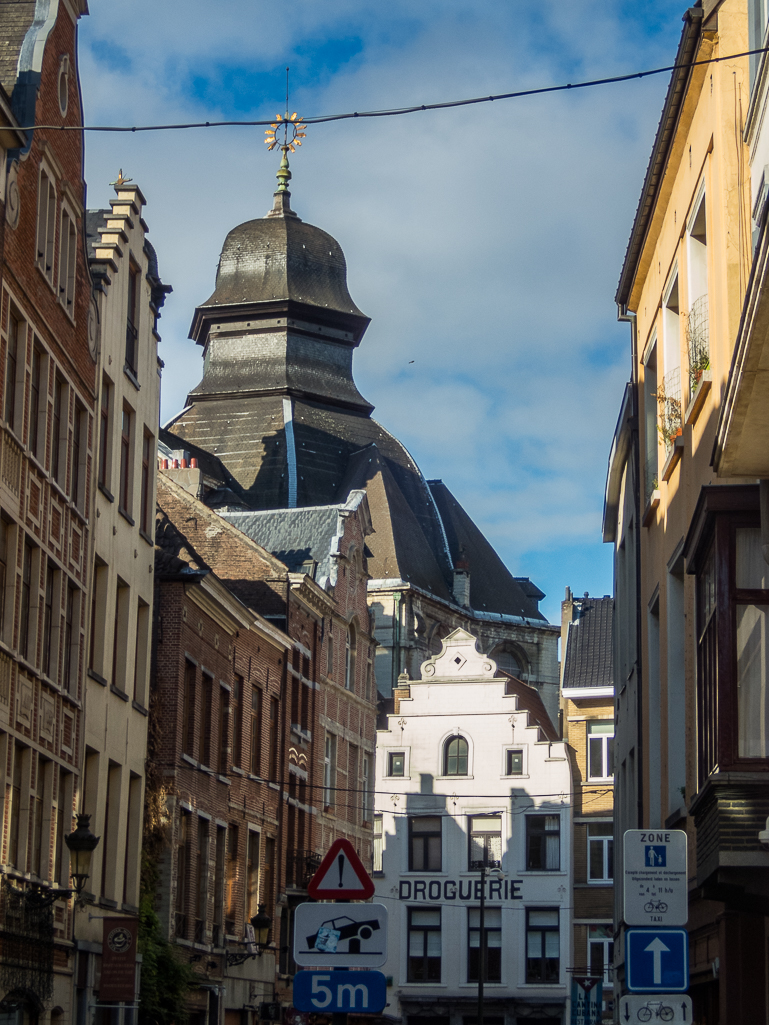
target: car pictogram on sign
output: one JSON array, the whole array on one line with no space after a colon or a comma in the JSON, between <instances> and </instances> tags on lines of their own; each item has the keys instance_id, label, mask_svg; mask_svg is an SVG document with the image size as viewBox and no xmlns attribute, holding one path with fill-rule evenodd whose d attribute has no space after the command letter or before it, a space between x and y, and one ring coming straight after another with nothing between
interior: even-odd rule
<instances>
[{"instance_id":1,"label":"car pictogram on sign","mask_svg":"<svg viewBox=\"0 0 769 1025\"><path fill-rule=\"evenodd\" d=\"M375 931L380 929L379 922L375 919L360 921L355 921L345 916L324 921L316 932L306 937L308 949L321 949L331 952L335 951L339 943L343 941L348 941L348 953L361 953L361 941L369 940ZM317 945L320 938L324 941L321 946Z\"/></svg>"}]
</instances>

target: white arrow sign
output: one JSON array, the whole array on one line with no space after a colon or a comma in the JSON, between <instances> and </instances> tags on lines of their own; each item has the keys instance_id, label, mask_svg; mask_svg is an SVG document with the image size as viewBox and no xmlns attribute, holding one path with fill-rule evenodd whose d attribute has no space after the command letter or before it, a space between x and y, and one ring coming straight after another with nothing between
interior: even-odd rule
<instances>
[{"instance_id":1,"label":"white arrow sign","mask_svg":"<svg viewBox=\"0 0 769 1025\"><path fill-rule=\"evenodd\" d=\"M670 952L670 948L658 937L654 937L656 938L645 948L645 952L652 952L653 956L653 980L655 985L660 985L662 982L662 975L661 956L663 952Z\"/></svg>"}]
</instances>

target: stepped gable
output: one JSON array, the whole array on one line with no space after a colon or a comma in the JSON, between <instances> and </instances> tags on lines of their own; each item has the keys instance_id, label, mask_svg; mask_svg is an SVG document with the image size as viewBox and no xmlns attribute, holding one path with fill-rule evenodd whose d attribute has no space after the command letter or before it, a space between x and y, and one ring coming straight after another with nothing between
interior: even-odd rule
<instances>
[{"instance_id":1,"label":"stepped gable","mask_svg":"<svg viewBox=\"0 0 769 1025\"><path fill-rule=\"evenodd\" d=\"M461 559L468 564L470 571L470 605L476 611L501 613L539 620L545 620L537 605L537 597L544 597L543 593L524 578L525 583L513 577L495 550L441 480L430 480L428 485L439 510L454 566Z\"/></svg>"}]
</instances>

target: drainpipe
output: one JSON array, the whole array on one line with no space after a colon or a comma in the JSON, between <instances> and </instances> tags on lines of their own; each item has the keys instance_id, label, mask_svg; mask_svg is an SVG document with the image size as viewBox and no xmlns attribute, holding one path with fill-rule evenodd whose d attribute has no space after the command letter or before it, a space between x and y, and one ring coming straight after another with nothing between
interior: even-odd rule
<instances>
[{"instance_id":1,"label":"drainpipe","mask_svg":"<svg viewBox=\"0 0 769 1025\"><path fill-rule=\"evenodd\" d=\"M402 595L399 590L393 593L392 646L391 679L391 693L396 688L400 667L401 621L401 605Z\"/></svg>"}]
</instances>

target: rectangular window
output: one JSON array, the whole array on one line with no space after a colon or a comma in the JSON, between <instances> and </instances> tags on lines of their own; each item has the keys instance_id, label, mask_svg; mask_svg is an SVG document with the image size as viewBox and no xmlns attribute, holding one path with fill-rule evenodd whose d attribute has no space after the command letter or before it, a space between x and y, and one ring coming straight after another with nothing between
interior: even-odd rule
<instances>
[{"instance_id":1,"label":"rectangular window","mask_svg":"<svg viewBox=\"0 0 769 1025\"><path fill-rule=\"evenodd\" d=\"M229 769L229 757L230 753L229 744L230 700L230 693L225 687L220 687L219 722L219 771L221 775L226 775Z\"/></svg>"},{"instance_id":2,"label":"rectangular window","mask_svg":"<svg viewBox=\"0 0 769 1025\"><path fill-rule=\"evenodd\" d=\"M152 472L152 459L154 448L154 437L145 430L143 437L142 456L141 491L140 529L149 537L151 533L152 521L152 485L153 481Z\"/></svg>"},{"instance_id":3,"label":"rectangular window","mask_svg":"<svg viewBox=\"0 0 769 1025\"><path fill-rule=\"evenodd\" d=\"M360 795L357 791L359 787L359 748L355 745L350 744L348 747L348 766L347 785L349 789L347 794L348 818L350 821L357 822L359 809L361 803L359 799Z\"/></svg>"},{"instance_id":4,"label":"rectangular window","mask_svg":"<svg viewBox=\"0 0 769 1025\"><path fill-rule=\"evenodd\" d=\"M440 816L409 817L409 870L423 872L440 872L442 868L442 821Z\"/></svg>"},{"instance_id":5,"label":"rectangular window","mask_svg":"<svg viewBox=\"0 0 769 1025\"><path fill-rule=\"evenodd\" d=\"M20 611L19 648L22 658L28 660L34 655L34 644L32 638L34 627L32 612L32 602L34 547L29 539L25 537L23 549L21 597Z\"/></svg>"},{"instance_id":6,"label":"rectangular window","mask_svg":"<svg viewBox=\"0 0 769 1025\"><path fill-rule=\"evenodd\" d=\"M613 959L614 955L613 932L613 926L609 924L588 926L588 961L591 977L602 977L604 986L613 986Z\"/></svg>"},{"instance_id":7,"label":"rectangular window","mask_svg":"<svg viewBox=\"0 0 769 1025\"><path fill-rule=\"evenodd\" d=\"M129 267L128 302L127 313L126 334L125 365L135 376L137 372L139 308L141 270L131 259Z\"/></svg>"},{"instance_id":8,"label":"rectangular window","mask_svg":"<svg viewBox=\"0 0 769 1025\"><path fill-rule=\"evenodd\" d=\"M122 896L123 902L136 906L139 902L139 875L141 851L142 829L142 797L143 781L141 776L131 773L129 777L125 851L123 869L123 885Z\"/></svg>"},{"instance_id":9,"label":"rectangular window","mask_svg":"<svg viewBox=\"0 0 769 1025\"><path fill-rule=\"evenodd\" d=\"M198 817L198 845L196 863L196 876L193 894L196 905L196 915L194 935L194 942L201 943L206 943L206 927L208 898L209 822L204 818Z\"/></svg>"},{"instance_id":10,"label":"rectangular window","mask_svg":"<svg viewBox=\"0 0 769 1025\"><path fill-rule=\"evenodd\" d=\"M109 571L106 564L96 560L94 567L91 610L91 628L89 658L89 668L100 676L104 673L106 623L108 617L107 592L109 580Z\"/></svg>"},{"instance_id":11,"label":"rectangular window","mask_svg":"<svg viewBox=\"0 0 769 1025\"><path fill-rule=\"evenodd\" d=\"M259 687L251 686L251 712L250 735L251 740L250 763L250 772L255 775L260 776L262 771L261 740L262 708L262 692Z\"/></svg>"},{"instance_id":12,"label":"rectangular window","mask_svg":"<svg viewBox=\"0 0 769 1025\"><path fill-rule=\"evenodd\" d=\"M196 696L196 666L191 662L185 660L182 723L183 736L182 743L182 752L193 758L196 758L195 736Z\"/></svg>"},{"instance_id":13,"label":"rectangular window","mask_svg":"<svg viewBox=\"0 0 769 1025\"><path fill-rule=\"evenodd\" d=\"M441 914L440 909L409 908L408 913L409 917L408 926L409 930L408 943L408 982L441 982Z\"/></svg>"},{"instance_id":14,"label":"rectangular window","mask_svg":"<svg viewBox=\"0 0 769 1025\"><path fill-rule=\"evenodd\" d=\"M274 889L275 867L275 839L268 837L265 841L264 866L263 864L261 891L262 893L262 901L268 909L274 908Z\"/></svg>"},{"instance_id":15,"label":"rectangular window","mask_svg":"<svg viewBox=\"0 0 769 1025\"><path fill-rule=\"evenodd\" d=\"M122 411L121 426L120 473L119 507L125 514L130 515L131 497L131 461L132 417L131 411L125 406Z\"/></svg>"},{"instance_id":16,"label":"rectangular window","mask_svg":"<svg viewBox=\"0 0 769 1025\"><path fill-rule=\"evenodd\" d=\"M362 758L363 813L363 821L370 823L372 818L373 810L373 805L371 789L371 756L365 753Z\"/></svg>"},{"instance_id":17,"label":"rectangular window","mask_svg":"<svg viewBox=\"0 0 769 1025\"><path fill-rule=\"evenodd\" d=\"M588 824L588 877L591 882L611 882L613 878L613 823Z\"/></svg>"},{"instance_id":18,"label":"rectangular window","mask_svg":"<svg viewBox=\"0 0 769 1025\"><path fill-rule=\"evenodd\" d=\"M118 577L116 592L113 643L113 656L111 684L122 692L126 694L126 674L128 651L130 604L130 588Z\"/></svg>"},{"instance_id":19,"label":"rectangular window","mask_svg":"<svg viewBox=\"0 0 769 1025\"><path fill-rule=\"evenodd\" d=\"M505 771L506 775L523 775L523 749L509 749L505 753L506 765Z\"/></svg>"},{"instance_id":20,"label":"rectangular window","mask_svg":"<svg viewBox=\"0 0 769 1025\"><path fill-rule=\"evenodd\" d=\"M326 676L332 678L334 674L334 651L333 628L333 623L332 620L329 624L326 657Z\"/></svg>"},{"instance_id":21,"label":"rectangular window","mask_svg":"<svg viewBox=\"0 0 769 1025\"><path fill-rule=\"evenodd\" d=\"M485 907L484 912L484 920L483 937L481 936L479 908L468 908L468 982L479 982L481 943L483 938L484 982L501 983L501 923L501 909Z\"/></svg>"},{"instance_id":22,"label":"rectangular window","mask_svg":"<svg viewBox=\"0 0 769 1025\"><path fill-rule=\"evenodd\" d=\"M227 934L234 935L236 931L238 915L237 900L238 878L238 827L231 824L228 828L227 849L226 897L226 914L225 927Z\"/></svg>"},{"instance_id":23,"label":"rectangular window","mask_svg":"<svg viewBox=\"0 0 769 1025\"><path fill-rule=\"evenodd\" d=\"M70 876L69 851L63 838L72 831L72 816L73 778L72 774L60 768L56 817L56 834L54 848L54 862L53 881L62 887L67 887Z\"/></svg>"},{"instance_id":24,"label":"rectangular window","mask_svg":"<svg viewBox=\"0 0 769 1025\"><path fill-rule=\"evenodd\" d=\"M59 300L70 315L74 319L74 307L77 249L77 233L75 220L71 216L66 208L62 206L60 241L59 266Z\"/></svg>"},{"instance_id":25,"label":"rectangular window","mask_svg":"<svg viewBox=\"0 0 769 1025\"><path fill-rule=\"evenodd\" d=\"M337 744L336 737L331 734L326 734L324 749L324 786L323 803L326 808L332 808L335 804L335 785L337 750Z\"/></svg>"},{"instance_id":26,"label":"rectangular window","mask_svg":"<svg viewBox=\"0 0 769 1025\"><path fill-rule=\"evenodd\" d=\"M587 722L588 744L588 779L608 779L613 777L614 771L614 720L594 721Z\"/></svg>"},{"instance_id":27,"label":"rectangular window","mask_svg":"<svg viewBox=\"0 0 769 1025\"><path fill-rule=\"evenodd\" d=\"M559 909L533 909L527 910L526 959L526 983L558 983L560 974L560 954Z\"/></svg>"},{"instance_id":28,"label":"rectangular window","mask_svg":"<svg viewBox=\"0 0 769 1025\"><path fill-rule=\"evenodd\" d=\"M54 380L54 390L51 439L51 474L56 483L62 486L66 472L66 417L67 413L66 404L65 383L57 373Z\"/></svg>"},{"instance_id":29,"label":"rectangular window","mask_svg":"<svg viewBox=\"0 0 769 1025\"><path fill-rule=\"evenodd\" d=\"M405 773L405 752L387 752L387 775L391 777L403 777Z\"/></svg>"},{"instance_id":30,"label":"rectangular window","mask_svg":"<svg viewBox=\"0 0 769 1025\"><path fill-rule=\"evenodd\" d=\"M70 492L71 498L76 507L82 509L84 505L84 493L86 452L84 442L87 432L87 415L83 406L76 400L74 414L72 444L72 466Z\"/></svg>"},{"instance_id":31,"label":"rectangular window","mask_svg":"<svg viewBox=\"0 0 769 1025\"><path fill-rule=\"evenodd\" d=\"M558 871L560 867L560 815L526 815L526 835L527 855L526 866L528 871Z\"/></svg>"},{"instance_id":32,"label":"rectangular window","mask_svg":"<svg viewBox=\"0 0 769 1025\"><path fill-rule=\"evenodd\" d=\"M31 871L40 878L48 878L50 837L50 820L46 814L46 807L50 808L50 798L46 802L46 783L53 766L52 762L39 756L37 760L36 785L32 798L32 814L33 836Z\"/></svg>"},{"instance_id":33,"label":"rectangular window","mask_svg":"<svg viewBox=\"0 0 769 1025\"><path fill-rule=\"evenodd\" d=\"M111 423L110 411L112 390L110 384L105 376L102 383L99 430L98 477L98 484L110 491L111 487L110 461Z\"/></svg>"},{"instance_id":34,"label":"rectangular window","mask_svg":"<svg viewBox=\"0 0 769 1025\"><path fill-rule=\"evenodd\" d=\"M137 607L137 617L134 674L134 699L144 707L147 703L147 665L149 653L150 637L150 609L147 603L139 599ZM212 712L210 702L207 707L211 716ZM208 723L212 721L210 717Z\"/></svg>"},{"instance_id":35,"label":"rectangular window","mask_svg":"<svg viewBox=\"0 0 769 1025\"><path fill-rule=\"evenodd\" d=\"M243 708L242 703L244 680L242 676L235 674L232 686L231 702L233 726L233 745L232 762L233 766L242 767Z\"/></svg>"},{"instance_id":36,"label":"rectangular window","mask_svg":"<svg viewBox=\"0 0 769 1025\"><path fill-rule=\"evenodd\" d=\"M648 503L653 493L659 486L659 447L660 437L658 429L657 362L657 354L656 335L653 335L644 355L644 381L643 385L644 419L644 509Z\"/></svg>"},{"instance_id":37,"label":"rectangular window","mask_svg":"<svg viewBox=\"0 0 769 1025\"><path fill-rule=\"evenodd\" d=\"M13 530L11 524L0 515L0 637L5 641L8 636L8 625L5 619L12 620L13 600L13 587L15 579L15 574L9 566L9 560L12 556L13 548ZM8 609L9 615L5 616Z\"/></svg>"},{"instance_id":38,"label":"rectangular window","mask_svg":"<svg viewBox=\"0 0 769 1025\"><path fill-rule=\"evenodd\" d=\"M56 222L56 192L54 183L45 170L41 167L39 183L37 227L37 245L36 262L41 271L53 287L54 281L54 253Z\"/></svg>"},{"instance_id":39,"label":"rectangular window","mask_svg":"<svg viewBox=\"0 0 769 1025\"><path fill-rule=\"evenodd\" d=\"M477 868L482 864L492 867L501 865L502 854L502 819L500 815L490 815L486 816L469 816L469 841L468 864L469 869Z\"/></svg>"},{"instance_id":40,"label":"rectangular window","mask_svg":"<svg viewBox=\"0 0 769 1025\"><path fill-rule=\"evenodd\" d=\"M41 454L39 450L39 443L42 437L43 445L45 440L45 430L40 432L41 395L42 381L42 369L44 361L44 354L36 344L33 347L30 380L30 396L28 442L30 451L35 458L41 461ZM45 395L43 395L43 403L45 403Z\"/></svg>"},{"instance_id":41,"label":"rectangular window","mask_svg":"<svg viewBox=\"0 0 769 1025\"><path fill-rule=\"evenodd\" d=\"M80 602L81 594L75 586L69 583L66 588L63 663L63 678L62 685L66 693L76 694L78 688L79 670L79 644Z\"/></svg>"},{"instance_id":42,"label":"rectangular window","mask_svg":"<svg viewBox=\"0 0 769 1025\"><path fill-rule=\"evenodd\" d=\"M19 346L24 344L24 336L20 319L11 310L9 318L5 373L4 418L12 429L16 431L16 399L18 366Z\"/></svg>"},{"instance_id":43,"label":"rectangular window","mask_svg":"<svg viewBox=\"0 0 769 1025\"><path fill-rule=\"evenodd\" d=\"M249 830L248 837L247 864L246 869L246 918L250 919L258 913L259 903L260 834Z\"/></svg>"},{"instance_id":44,"label":"rectangular window","mask_svg":"<svg viewBox=\"0 0 769 1025\"><path fill-rule=\"evenodd\" d=\"M270 739L269 762L269 778L274 781L277 779L278 771L279 741L280 708L278 698L272 697L270 700Z\"/></svg>"},{"instance_id":45,"label":"rectangular window","mask_svg":"<svg viewBox=\"0 0 769 1025\"><path fill-rule=\"evenodd\" d=\"M227 831L225 827L217 826L216 835L214 878L213 941L214 946L222 946L224 942L225 877Z\"/></svg>"},{"instance_id":46,"label":"rectangular window","mask_svg":"<svg viewBox=\"0 0 769 1025\"><path fill-rule=\"evenodd\" d=\"M20 871L26 871L26 830L28 823L28 816L23 813L21 802L22 782L23 776L28 774L24 772L25 764L29 765L30 750L17 743L14 747L9 835L9 863ZM23 819L24 828L20 828Z\"/></svg>"},{"instance_id":47,"label":"rectangular window","mask_svg":"<svg viewBox=\"0 0 769 1025\"><path fill-rule=\"evenodd\" d=\"M178 938L187 938L188 928L188 911L191 869L191 841L190 836L192 824L192 816L188 811L181 809L176 858L177 864L175 921L175 933Z\"/></svg>"},{"instance_id":48,"label":"rectangular window","mask_svg":"<svg viewBox=\"0 0 769 1025\"><path fill-rule=\"evenodd\" d=\"M202 714L202 722L200 752L200 760L203 765L210 767L212 763L211 733L210 724L213 718L213 710L214 678L206 672L202 672L201 698Z\"/></svg>"},{"instance_id":49,"label":"rectangular window","mask_svg":"<svg viewBox=\"0 0 769 1025\"><path fill-rule=\"evenodd\" d=\"M46 676L51 677L52 653L52 637L53 629L55 588L57 572L53 564L49 561L46 566L46 573L44 601L43 646L43 652L42 671Z\"/></svg>"},{"instance_id":50,"label":"rectangular window","mask_svg":"<svg viewBox=\"0 0 769 1025\"><path fill-rule=\"evenodd\" d=\"M373 842L373 873L381 873L383 870L383 816L380 814L374 814Z\"/></svg>"}]
</instances>

